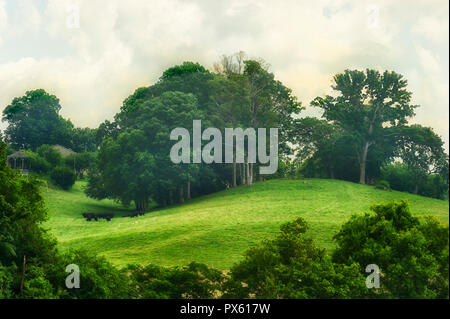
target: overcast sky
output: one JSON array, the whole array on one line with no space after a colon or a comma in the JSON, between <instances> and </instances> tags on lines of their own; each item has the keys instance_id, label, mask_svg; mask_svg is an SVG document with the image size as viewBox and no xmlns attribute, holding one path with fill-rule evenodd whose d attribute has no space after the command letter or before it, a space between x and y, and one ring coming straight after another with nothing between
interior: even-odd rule
<instances>
[{"instance_id":1,"label":"overcast sky","mask_svg":"<svg viewBox=\"0 0 450 319\"><path fill-rule=\"evenodd\" d=\"M314 97L330 93L331 76L348 68L355 69L375 68L381 70L393 70L404 75L413 94L414 103L421 105L413 122L432 127L444 138L448 151L449 129L449 21L447 0L327 1L255 1L251 0L217 1L79 0L0 0L0 110L4 109L14 97L23 95L27 90L42 88L60 98L63 116L71 119L75 126L96 127L106 119L112 119L126 97L139 87L153 84L166 68L184 61L195 61L209 68L223 55L243 50L251 57L260 57L267 61L276 77L293 90L298 98L307 108ZM310 109L304 114L315 114Z\"/></svg>"}]
</instances>

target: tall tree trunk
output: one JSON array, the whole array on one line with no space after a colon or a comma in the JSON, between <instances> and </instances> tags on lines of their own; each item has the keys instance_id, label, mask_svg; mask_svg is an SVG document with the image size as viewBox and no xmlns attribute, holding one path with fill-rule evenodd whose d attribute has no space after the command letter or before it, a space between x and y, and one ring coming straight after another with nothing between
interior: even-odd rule
<instances>
[{"instance_id":1,"label":"tall tree trunk","mask_svg":"<svg viewBox=\"0 0 450 319\"><path fill-rule=\"evenodd\" d=\"M136 211L141 212L145 212L149 211L149 203L148 199L136 199L135 202Z\"/></svg>"},{"instance_id":2,"label":"tall tree trunk","mask_svg":"<svg viewBox=\"0 0 450 319\"><path fill-rule=\"evenodd\" d=\"M245 185L246 183L246 174L245 163L241 163L242 171L242 185Z\"/></svg>"},{"instance_id":3,"label":"tall tree trunk","mask_svg":"<svg viewBox=\"0 0 450 319\"><path fill-rule=\"evenodd\" d=\"M179 195L180 195L179 199L180 203L184 203L184 192L183 187L180 187L180 191Z\"/></svg>"},{"instance_id":4,"label":"tall tree trunk","mask_svg":"<svg viewBox=\"0 0 450 319\"><path fill-rule=\"evenodd\" d=\"M233 183L233 187L236 187L237 186L236 175L236 160L237 159L233 158L233 167L232 171L233 177L232 175Z\"/></svg>"},{"instance_id":5,"label":"tall tree trunk","mask_svg":"<svg viewBox=\"0 0 450 319\"><path fill-rule=\"evenodd\" d=\"M419 186L417 182L415 185L414 194L418 194Z\"/></svg>"},{"instance_id":6,"label":"tall tree trunk","mask_svg":"<svg viewBox=\"0 0 450 319\"><path fill-rule=\"evenodd\" d=\"M368 142L366 142L365 147L364 145L362 156L360 159L360 178L359 183L362 184L366 184L366 169L368 150L371 144Z\"/></svg>"},{"instance_id":7,"label":"tall tree trunk","mask_svg":"<svg viewBox=\"0 0 450 319\"><path fill-rule=\"evenodd\" d=\"M171 190L170 189L169 194L170 205L173 205L174 204L173 191Z\"/></svg>"},{"instance_id":8,"label":"tall tree trunk","mask_svg":"<svg viewBox=\"0 0 450 319\"><path fill-rule=\"evenodd\" d=\"M191 198L191 185L189 177L187 183L186 196L186 200L190 200Z\"/></svg>"}]
</instances>

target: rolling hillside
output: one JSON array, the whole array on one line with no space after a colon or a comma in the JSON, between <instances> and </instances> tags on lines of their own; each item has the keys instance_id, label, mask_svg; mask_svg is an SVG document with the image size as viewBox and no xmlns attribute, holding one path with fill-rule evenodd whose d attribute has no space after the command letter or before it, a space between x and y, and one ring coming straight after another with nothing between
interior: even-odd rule
<instances>
[{"instance_id":1,"label":"rolling hillside","mask_svg":"<svg viewBox=\"0 0 450 319\"><path fill-rule=\"evenodd\" d=\"M84 248L105 256L116 265L123 266L129 263L153 263L166 266L187 264L191 261L202 262L221 269L227 269L234 263L242 258L242 253L250 246L275 235L281 224L300 216L306 219L310 226L309 235L313 237L318 244L327 249L333 249L332 236L338 229L352 214L366 212L371 204L396 199L408 199L414 215L436 215L443 223L448 223L449 213L449 202L398 192L377 190L372 187L342 181L313 179L311 180L275 180L257 183L251 188L243 186L192 200L183 205L178 205L156 210L135 218L119 217L130 213L131 209L124 208L110 200L97 201L86 197L81 189L85 182L77 182L69 192L43 188L42 192L49 210L49 220L46 225L57 238L61 249L76 248ZM88 222L81 216L82 212L113 212L117 216L109 222L103 220Z\"/></svg>"}]
</instances>

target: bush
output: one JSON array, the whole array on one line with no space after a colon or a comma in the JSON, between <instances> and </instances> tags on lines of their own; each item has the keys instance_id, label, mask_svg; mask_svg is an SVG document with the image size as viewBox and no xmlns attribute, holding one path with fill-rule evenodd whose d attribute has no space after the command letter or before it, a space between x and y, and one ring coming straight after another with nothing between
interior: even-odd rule
<instances>
[{"instance_id":1,"label":"bush","mask_svg":"<svg viewBox=\"0 0 450 319\"><path fill-rule=\"evenodd\" d=\"M59 166L63 164L63 159L60 153L50 145L42 145L36 149L36 153L47 161L53 167Z\"/></svg>"},{"instance_id":2,"label":"bush","mask_svg":"<svg viewBox=\"0 0 450 319\"><path fill-rule=\"evenodd\" d=\"M76 176L73 170L70 168L66 166L59 166L54 168L51 172L50 176L54 182L65 190L67 190L74 184L76 180Z\"/></svg>"},{"instance_id":3,"label":"bush","mask_svg":"<svg viewBox=\"0 0 450 319\"><path fill-rule=\"evenodd\" d=\"M213 298L220 289L224 277L220 271L210 268L203 264L193 262L185 267L175 267L169 268L152 265L145 266L131 265L124 270L128 275L129 283L129 292L132 298L157 299L162 299L201 298Z\"/></svg>"},{"instance_id":4,"label":"bush","mask_svg":"<svg viewBox=\"0 0 450 319\"><path fill-rule=\"evenodd\" d=\"M389 182L385 180L381 180L376 182L375 187L376 189L387 190L391 190L391 188Z\"/></svg>"},{"instance_id":5,"label":"bush","mask_svg":"<svg viewBox=\"0 0 450 319\"><path fill-rule=\"evenodd\" d=\"M12 292L13 280L14 280L13 276L13 272L9 268L5 267L2 266L0 261L0 299L5 299L14 297L13 296Z\"/></svg>"},{"instance_id":6,"label":"bush","mask_svg":"<svg viewBox=\"0 0 450 319\"><path fill-rule=\"evenodd\" d=\"M230 278L223 284L225 298L347 298L364 296L367 290L365 286L365 279L360 272L358 264L346 265L337 265L332 262L330 257L326 255L324 250L314 245L313 241L305 236L307 225L303 218L298 219L281 227L281 233L273 240L267 241L256 247L252 248L245 253L245 259L231 268Z\"/></svg>"},{"instance_id":7,"label":"bush","mask_svg":"<svg viewBox=\"0 0 450 319\"><path fill-rule=\"evenodd\" d=\"M29 150L28 150L24 152L28 155L29 155L30 166L30 170L35 172L37 173L48 174L51 170L51 164L44 158L33 152Z\"/></svg>"},{"instance_id":8,"label":"bush","mask_svg":"<svg viewBox=\"0 0 450 319\"><path fill-rule=\"evenodd\" d=\"M21 266L25 255L28 269L26 272L27 280L23 287L28 289L28 296L38 297L39 286L43 289L41 296L55 296L48 290L48 284L42 278L42 272L33 270L33 265L52 264L56 255L56 243L42 227L42 222L46 221L47 213L44 201L39 192L39 182L32 177L26 177L15 173L6 163L5 144L0 141L0 298L12 298L20 296L20 282L22 271Z\"/></svg>"},{"instance_id":9,"label":"bush","mask_svg":"<svg viewBox=\"0 0 450 319\"><path fill-rule=\"evenodd\" d=\"M381 179L386 180L394 190L415 193L424 196L441 199L448 199L448 184L441 175L433 174L424 177L424 179L416 186L414 183L414 178L413 173L406 164L400 163L387 165L381 168Z\"/></svg>"},{"instance_id":10,"label":"bush","mask_svg":"<svg viewBox=\"0 0 450 319\"><path fill-rule=\"evenodd\" d=\"M333 256L333 261L340 264L352 265L357 262L361 267L361 274L367 265L375 264L380 268L381 276L380 283L382 287L373 292L373 297L394 298L448 298L448 275L449 228L433 218L426 218L422 224L418 218L412 216L406 201L401 201L371 206L372 213L352 216L351 220L344 224L334 238L338 244Z\"/></svg>"},{"instance_id":11,"label":"bush","mask_svg":"<svg viewBox=\"0 0 450 319\"><path fill-rule=\"evenodd\" d=\"M128 298L126 274L117 269L108 261L104 257L100 257L88 252L79 250L71 250L59 256L53 264L46 266L46 279L52 284L54 291L60 298L68 299L107 299ZM66 277L70 274L66 272L66 267L71 264L75 264L79 267L80 275L80 288L74 289L68 289L65 285Z\"/></svg>"},{"instance_id":12,"label":"bush","mask_svg":"<svg viewBox=\"0 0 450 319\"><path fill-rule=\"evenodd\" d=\"M85 152L81 153L75 153L68 156L64 159L66 166L75 168L77 174L82 178L83 177L83 173L89 168L94 165L96 160L95 153Z\"/></svg>"},{"instance_id":13,"label":"bush","mask_svg":"<svg viewBox=\"0 0 450 319\"><path fill-rule=\"evenodd\" d=\"M399 191L413 192L414 186L412 174L409 170L406 164L398 163L394 164L387 165L382 167L380 172L382 180L387 180L392 188Z\"/></svg>"}]
</instances>

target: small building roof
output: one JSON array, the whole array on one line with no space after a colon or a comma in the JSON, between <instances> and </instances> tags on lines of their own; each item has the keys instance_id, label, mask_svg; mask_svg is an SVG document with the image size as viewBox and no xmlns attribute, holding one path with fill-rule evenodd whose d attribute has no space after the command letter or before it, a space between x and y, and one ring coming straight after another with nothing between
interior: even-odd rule
<instances>
[{"instance_id":1,"label":"small building roof","mask_svg":"<svg viewBox=\"0 0 450 319\"><path fill-rule=\"evenodd\" d=\"M64 157L77 153L72 150L63 146L59 145L53 145L53 148L61 153L62 156Z\"/></svg>"},{"instance_id":2,"label":"small building roof","mask_svg":"<svg viewBox=\"0 0 450 319\"><path fill-rule=\"evenodd\" d=\"M25 158L29 157L29 155L21 151L18 151L6 157L9 159L12 158Z\"/></svg>"}]
</instances>

